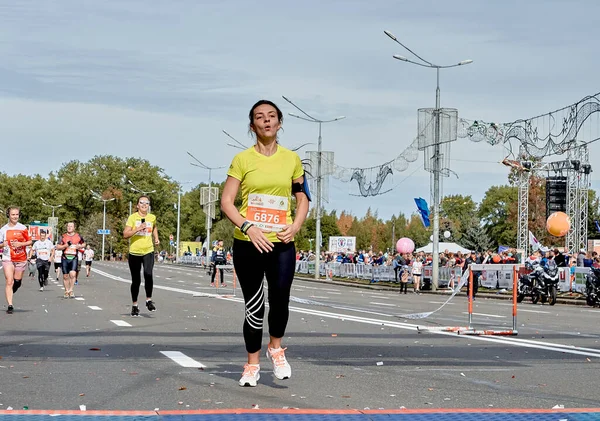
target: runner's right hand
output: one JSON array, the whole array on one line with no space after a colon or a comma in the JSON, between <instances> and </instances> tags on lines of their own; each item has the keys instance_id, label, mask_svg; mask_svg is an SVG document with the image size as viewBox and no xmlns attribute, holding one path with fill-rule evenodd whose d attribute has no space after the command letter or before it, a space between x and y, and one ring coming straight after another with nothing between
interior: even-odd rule
<instances>
[{"instance_id":1,"label":"runner's right hand","mask_svg":"<svg viewBox=\"0 0 600 421\"><path fill-rule=\"evenodd\" d=\"M255 226L251 226L247 231L247 235L250 239L259 252L263 253L264 252L269 252L273 250L274 245L268 239L263 231L259 228Z\"/></svg>"}]
</instances>

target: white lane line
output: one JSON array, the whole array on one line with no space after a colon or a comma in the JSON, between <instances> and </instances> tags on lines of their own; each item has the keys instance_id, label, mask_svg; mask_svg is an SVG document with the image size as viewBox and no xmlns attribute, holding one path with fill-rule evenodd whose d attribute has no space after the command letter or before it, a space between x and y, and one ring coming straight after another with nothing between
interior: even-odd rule
<instances>
[{"instance_id":1,"label":"white lane line","mask_svg":"<svg viewBox=\"0 0 600 421\"><path fill-rule=\"evenodd\" d=\"M323 299L327 299L330 297L324 296L316 296L312 295L314 296L309 296L309 298Z\"/></svg>"},{"instance_id":2,"label":"white lane line","mask_svg":"<svg viewBox=\"0 0 600 421\"><path fill-rule=\"evenodd\" d=\"M444 304L444 302L442 301L439 302L435 301L430 301L427 303L436 304ZM449 302L445 305L455 305L455 303Z\"/></svg>"},{"instance_id":3,"label":"white lane line","mask_svg":"<svg viewBox=\"0 0 600 421\"><path fill-rule=\"evenodd\" d=\"M178 351L159 351L164 355L183 367L190 368L205 368L206 366L199 362L193 359Z\"/></svg>"},{"instance_id":4,"label":"white lane line","mask_svg":"<svg viewBox=\"0 0 600 421\"><path fill-rule=\"evenodd\" d=\"M373 302L369 302L369 304L385 306L397 307L396 306L395 304L387 303Z\"/></svg>"},{"instance_id":5,"label":"white lane line","mask_svg":"<svg viewBox=\"0 0 600 421\"><path fill-rule=\"evenodd\" d=\"M496 318L505 318L508 316L498 315L489 314L481 313L476 313L474 312L471 314L476 315L489 317ZM461 314L468 314L468 312L464 312Z\"/></svg>"},{"instance_id":6,"label":"white lane line","mask_svg":"<svg viewBox=\"0 0 600 421\"><path fill-rule=\"evenodd\" d=\"M82 301L83 301L86 299L82 297L75 297L75 300Z\"/></svg>"},{"instance_id":7,"label":"white lane line","mask_svg":"<svg viewBox=\"0 0 600 421\"><path fill-rule=\"evenodd\" d=\"M132 327L132 325L122 320L109 320L113 323L118 326L125 327Z\"/></svg>"},{"instance_id":8,"label":"white lane line","mask_svg":"<svg viewBox=\"0 0 600 421\"><path fill-rule=\"evenodd\" d=\"M499 337L456 335L456 333L438 331L434 331L430 334L434 334L448 336L465 340L495 343L500 343L513 346L551 351L600 358L600 350L598 349L579 347L571 345L543 342L536 340L529 340L512 337L503 338ZM329 312L312 309L290 306L290 311L301 314L330 318L339 320L379 326L385 326L408 330L415 331L419 325L415 324L356 316L349 314ZM242 298L220 296L216 294L204 293L200 293L188 290L155 285L155 288L158 289L190 295L216 298L238 303L243 304L244 302ZM131 283L131 280L126 279L95 269L91 269L101 275L114 280L125 283ZM357 309L347 308L346 311L355 311L364 312ZM367 312L371 314L377 313Z\"/></svg>"},{"instance_id":9,"label":"white lane line","mask_svg":"<svg viewBox=\"0 0 600 421\"><path fill-rule=\"evenodd\" d=\"M102 310L100 307L96 306L88 306L88 308L90 308L92 310L97 310L95 311Z\"/></svg>"},{"instance_id":10,"label":"white lane line","mask_svg":"<svg viewBox=\"0 0 600 421\"><path fill-rule=\"evenodd\" d=\"M548 314L552 313L547 311L531 310L523 309L519 309L518 311L519 313L522 312L536 313L541 314Z\"/></svg>"}]
</instances>

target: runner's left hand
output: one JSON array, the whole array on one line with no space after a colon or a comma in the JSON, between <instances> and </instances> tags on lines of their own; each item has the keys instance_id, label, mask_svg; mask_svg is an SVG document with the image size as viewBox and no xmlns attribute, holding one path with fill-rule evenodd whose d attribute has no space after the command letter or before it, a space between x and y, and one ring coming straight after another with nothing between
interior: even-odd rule
<instances>
[{"instance_id":1,"label":"runner's left hand","mask_svg":"<svg viewBox=\"0 0 600 421\"><path fill-rule=\"evenodd\" d=\"M294 236L298 231L300 229L297 229L293 224L291 225L287 225L283 228L284 229L276 234L276 235L279 240L286 244L293 240Z\"/></svg>"}]
</instances>

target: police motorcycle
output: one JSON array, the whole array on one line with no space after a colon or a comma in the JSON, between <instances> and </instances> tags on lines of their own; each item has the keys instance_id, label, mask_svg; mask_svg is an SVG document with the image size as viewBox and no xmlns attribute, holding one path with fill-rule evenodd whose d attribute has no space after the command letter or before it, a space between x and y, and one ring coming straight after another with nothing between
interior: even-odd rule
<instances>
[{"instance_id":1,"label":"police motorcycle","mask_svg":"<svg viewBox=\"0 0 600 421\"><path fill-rule=\"evenodd\" d=\"M586 288L585 292L587 305L594 307L596 306L600 306L600 268L591 267L590 273L586 275Z\"/></svg>"},{"instance_id":2,"label":"police motorcycle","mask_svg":"<svg viewBox=\"0 0 600 421\"><path fill-rule=\"evenodd\" d=\"M551 305L555 305L556 301L559 280L558 273L558 268L553 260L548 260L544 266L538 262L526 262L524 267L532 272L519 277L519 281L517 297L517 302L520 303L527 296L531 297L533 305L540 301L543 303L547 302Z\"/></svg>"}]
</instances>

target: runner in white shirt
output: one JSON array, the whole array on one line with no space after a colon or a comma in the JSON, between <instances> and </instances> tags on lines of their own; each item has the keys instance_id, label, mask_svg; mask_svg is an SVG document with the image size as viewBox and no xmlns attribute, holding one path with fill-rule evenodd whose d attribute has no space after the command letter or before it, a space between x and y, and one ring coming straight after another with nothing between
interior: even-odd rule
<instances>
[{"instance_id":1,"label":"runner in white shirt","mask_svg":"<svg viewBox=\"0 0 600 421\"><path fill-rule=\"evenodd\" d=\"M40 285L39 291L44 291L44 286L48 286L48 274L52 260L54 259L54 246L51 241L47 239L46 230L40 230L40 239L34 243L30 252L30 256L35 253L37 256L36 263L38 274L38 281Z\"/></svg>"},{"instance_id":2,"label":"runner in white shirt","mask_svg":"<svg viewBox=\"0 0 600 421\"><path fill-rule=\"evenodd\" d=\"M62 273L62 257L63 251L55 248L54 251L54 267L56 274L56 279L59 280Z\"/></svg>"},{"instance_id":3,"label":"runner in white shirt","mask_svg":"<svg viewBox=\"0 0 600 421\"><path fill-rule=\"evenodd\" d=\"M94 255L94 251L91 249L90 245L87 245L85 250L83 254L84 254L85 263L86 267L86 277L90 277L91 267Z\"/></svg>"},{"instance_id":4,"label":"runner in white shirt","mask_svg":"<svg viewBox=\"0 0 600 421\"><path fill-rule=\"evenodd\" d=\"M422 261L421 257L419 257L413 262L412 267L412 271L414 288L414 292L418 294L420 294L420 282L422 271L423 264Z\"/></svg>"}]
</instances>

